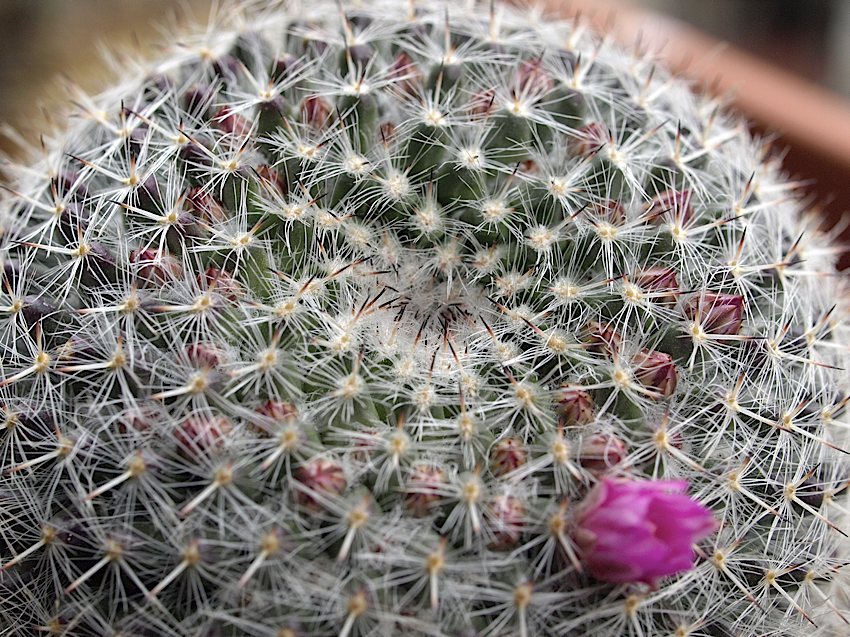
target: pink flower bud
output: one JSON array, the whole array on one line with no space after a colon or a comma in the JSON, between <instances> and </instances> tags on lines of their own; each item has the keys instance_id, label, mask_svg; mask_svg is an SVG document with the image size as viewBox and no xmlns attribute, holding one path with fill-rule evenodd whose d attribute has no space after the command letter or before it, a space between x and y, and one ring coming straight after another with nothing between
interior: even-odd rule
<instances>
[{"instance_id":1,"label":"pink flower bud","mask_svg":"<svg viewBox=\"0 0 850 637\"><path fill-rule=\"evenodd\" d=\"M593 209L596 217L600 222L604 222L616 226L620 226L624 224L626 217L626 212L625 208L620 202L608 199L594 204Z\"/></svg>"},{"instance_id":2,"label":"pink flower bud","mask_svg":"<svg viewBox=\"0 0 850 637\"><path fill-rule=\"evenodd\" d=\"M495 100L495 92L491 89L490 89L474 93L468 105L468 110L471 115L478 116L485 116L489 115L493 108Z\"/></svg>"},{"instance_id":3,"label":"pink flower bud","mask_svg":"<svg viewBox=\"0 0 850 637\"><path fill-rule=\"evenodd\" d=\"M233 428L230 420L224 417L191 416L183 421L175 432L175 437L178 443L180 452L185 455L192 456L198 453L202 454L220 448Z\"/></svg>"},{"instance_id":4,"label":"pink flower bud","mask_svg":"<svg viewBox=\"0 0 850 637\"><path fill-rule=\"evenodd\" d=\"M421 74L417 66L409 55L402 51L398 55L389 69L389 77L394 80L394 87L401 92L410 95L415 95L419 84L421 80Z\"/></svg>"},{"instance_id":5,"label":"pink flower bud","mask_svg":"<svg viewBox=\"0 0 850 637\"><path fill-rule=\"evenodd\" d=\"M234 135L238 137L245 137L251 132L251 124L245 117L233 112L230 108L225 106L218 109L213 118L214 127L226 133Z\"/></svg>"},{"instance_id":6,"label":"pink flower bud","mask_svg":"<svg viewBox=\"0 0 850 637\"><path fill-rule=\"evenodd\" d=\"M284 423L291 422L297 418L298 414L297 408L291 403L274 400L268 400L256 410L258 413L277 422Z\"/></svg>"},{"instance_id":7,"label":"pink flower bud","mask_svg":"<svg viewBox=\"0 0 850 637\"><path fill-rule=\"evenodd\" d=\"M617 480L606 478L597 485L580 505L575 536L588 572L597 579L614 583L642 582L654 586L658 579L691 569L694 563L693 545L709 535L715 530L716 524L711 511L685 494L687 481Z\"/></svg>"},{"instance_id":8,"label":"pink flower bud","mask_svg":"<svg viewBox=\"0 0 850 637\"><path fill-rule=\"evenodd\" d=\"M299 491L297 496L299 503L310 509L322 509L321 496L332 497L341 495L347 487L347 480L341 466L334 460L327 458L314 458L298 468L295 472L295 479L307 488Z\"/></svg>"},{"instance_id":9,"label":"pink flower bud","mask_svg":"<svg viewBox=\"0 0 850 637\"><path fill-rule=\"evenodd\" d=\"M610 356L619 351L621 343L621 338L619 334L613 330L610 324L602 324L593 320L585 326L585 341L588 345L588 350L597 353L604 353Z\"/></svg>"},{"instance_id":10,"label":"pink flower bud","mask_svg":"<svg viewBox=\"0 0 850 637\"><path fill-rule=\"evenodd\" d=\"M509 550L519 543L524 529L526 513L525 508L519 499L511 495L498 495L491 499L488 509L488 525L491 539L487 547L493 550Z\"/></svg>"},{"instance_id":11,"label":"pink flower bud","mask_svg":"<svg viewBox=\"0 0 850 637\"><path fill-rule=\"evenodd\" d=\"M541 96L552 90L554 83L551 77L543 67L542 60L538 58L534 60L528 60L522 63L517 71L516 80L519 93L532 94L532 95Z\"/></svg>"},{"instance_id":12,"label":"pink flower bud","mask_svg":"<svg viewBox=\"0 0 850 637\"><path fill-rule=\"evenodd\" d=\"M491 469L494 475L499 476L503 476L513 471L526 463L528 454L523 442L517 438L506 438L496 443L492 449L491 454Z\"/></svg>"},{"instance_id":13,"label":"pink flower bud","mask_svg":"<svg viewBox=\"0 0 850 637\"><path fill-rule=\"evenodd\" d=\"M650 294L653 302L660 303L673 303L676 299L676 294L679 290L676 273L672 268L654 267L645 270L640 273L635 281L640 288Z\"/></svg>"},{"instance_id":14,"label":"pink flower bud","mask_svg":"<svg viewBox=\"0 0 850 637\"><path fill-rule=\"evenodd\" d=\"M318 129L323 129L328 123L332 110L330 104L322 97L318 95L312 95L305 98L301 105L301 115L303 122L312 127Z\"/></svg>"},{"instance_id":15,"label":"pink flower bud","mask_svg":"<svg viewBox=\"0 0 850 637\"><path fill-rule=\"evenodd\" d=\"M628 449L626 445L620 438L608 433L599 433L583 438L579 452L579 462L583 468L598 476L608 472L621 463L628 456Z\"/></svg>"},{"instance_id":16,"label":"pink flower bud","mask_svg":"<svg viewBox=\"0 0 850 637\"><path fill-rule=\"evenodd\" d=\"M579 138L571 140L570 147L574 154L581 157L588 157L594 154L609 141L610 136L607 128L604 123L592 122L578 129Z\"/></svg>"},{"instance_id":17,"label":"pink flower bud","mask_svg":"<svg viewBox=\"0 0 850 637\"><path fill-rule=\"evenodd\" d=\"M739 295L721 294L707 292L692 299L685 307L685 313L688 318L698 324L706 333L721 335L737 335L743 322L744 298Z\"/></svg>"},{"instance_id":18,"label":"pink flower bud","mask_svg":"<svg viewBox=\"0 0 850 637\"><path fill-rule=\"evenodd\" d=\"M594 420L594 413L595 405L592 397L587 391L577 388L568 386L564 386L559 389L557 393L557 399L556 410L559 416L560 424L564 426L572 426L588 424Z\"/></svg>"},{"instance_id":19,"label":"pink flower bud","mask_svg":"<svg viewBox=\"0 0 850 637\"><path fill-rule=\"evenodd\" d=\"M226 220L227 216L221 204L206 190L201 187L193 187L187 192L186 199L189 208L196 217L210 224L216 224Z\"/></svg>"},{"instance_id":20,"label":"pink flower bud","mask_svg":"<svg viewBox=\"0 0 850 637\"><path fill-rule=\"evenodd\" d=\"M199 277L199 282L203 289L213 290L218 294L230 301L236 301L238 297L242 294L242 287L232 276L229 272L212 267L205 270Z\"/></svg>"},{"instance_id":21,"label":"pink flower bud","mask_svg":"<svg viewBox=\"0 0 850 637\"><path fill-rule=\"evenodd\" d=\"M288 188L285 176L280 173L277 169L267 164L264 164L257 167L256 170L257 175L262 179L264 183L276 188L280 194L285 194L288 192Z\"/></svg>"},{"instance_id":22,"label":"pink flower bud","mask_svg":"<svg viewBox=\"0 0 850 637\"><path fill-rule=\"evenodd\" d=\"M182 266L178 260L166 253L159 253L150 247L142 250L134 250L129 253L129 261L137 266L136 274L141 287L152 287L161 286L167 282L181 278L183 274Z\"/></svg>"},{"instance_id":23,"label":"pink flower bud","mask_svg":"<svg viewBox=\"0 0 850 637\"><path fill-rule=\"evenodd\" d=\"M192 343L186 347L186 354L189 361L198 368L210 370L218 367L223 362L223 352L215 346L202 343Z\"/></svg>"},{"instance_id":24,"label":"pink flower bud","mask_svg":"<svg viewBox=\"0 0 850 637\"><path fill-rule=\"evenodd\" d=\"M420 464L412 468L408 479L406 489L405 504L408 510L416 517L423 517L427 515L438 505L441 498L441 493L444 489L446 484L446 477L444 471L439 467L434 465Z\"/></svg>"},{"instance_id":25,"label":"pink flower bud","mask_svg":"<svg viewBox=\"0 0 850 637\"><path fill-rule=\"evenodd\" d=\"M657 195L650 204L647 214L650 220L654 221L663 219L667 219L680 225L686 224L693 216L693 209L691 205L691 191L686 189L681 191L667 190Z\"/></svg>"},{"instance_id":26,"label":"pink flower bud","mask_svg":"<svg viewBox=\"0 0 850 637\"><path fill-rule=\"evenodd\" d=\"M635 367L635 378L645 387L655 393L657 398L668 397L674 393L678 380L678 370L671 356L665 353L647 349L642 349L635 356L632 361Z\"/></svg>"}]
</instances>

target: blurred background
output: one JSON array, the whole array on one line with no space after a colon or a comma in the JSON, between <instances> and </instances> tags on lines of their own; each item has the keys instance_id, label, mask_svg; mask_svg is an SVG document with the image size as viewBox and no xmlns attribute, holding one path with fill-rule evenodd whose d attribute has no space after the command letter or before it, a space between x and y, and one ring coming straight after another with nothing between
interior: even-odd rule
<instances>
[{"instance_id":1,"label":"blurred background","mask_svg":"<svg viewBox=\"0 0 850 637\"><path fill-rule=\"evenodd\" d=\"M640 30L665 56L669 64L702 85L733 95L739 108L749 116L758 132L779 133L777 148L787 151L786 166L794 177L816 180L812 188L814 199L823 206L825 223L837 224L850 209L850 0L603 0L543 0L550 8L567 13L580 11L598 24L618 24L617 37L630 45ZM44 121L42 105L61 97L57 80L60 73L92 91L110 78L103 60L102 45L121 47L133 43L152 45L159 35L156 28L172 14L203 16L213 0L0 0L0 121L19 129L26 139L34 140ZM15 153L16 149L4 136L0 136L0 151ZM841 235L850 243L850 230ZM219 0L224 7L232 0Z\"/></svg>"}]
</instances>

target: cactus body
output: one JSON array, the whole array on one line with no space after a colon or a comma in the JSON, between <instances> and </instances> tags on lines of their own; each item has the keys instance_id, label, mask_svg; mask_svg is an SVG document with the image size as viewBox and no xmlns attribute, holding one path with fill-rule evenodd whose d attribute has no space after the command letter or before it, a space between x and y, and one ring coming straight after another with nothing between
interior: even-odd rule
<instances>
[{"instance_id":1,"label":"cactus body","mask_svg":"<svg viewBox=\"0 0 850 637\"><path fill-rule=\"evenodd\" d=\"M842 491L847 483L848 304L828 238L819 233L775 161L738 118L659 69L653 60L618 49L584 27L506 8L378 1L361 7L318 0L295 7L251 2L233 24L190 35L158 62L125 70L120 83L99 97L78 100L79 116L27 166L7 165L0 237L3 431L0 435L0 632L5 634L271 636L341 635L803 635L848 621L830 587L845 562ZM602 479L689 481L692 496L714 512L718 528L698 543L694 568L656 581L609 583L588 573L579 512L588 493Z\"/></svg>"}]
</instances>

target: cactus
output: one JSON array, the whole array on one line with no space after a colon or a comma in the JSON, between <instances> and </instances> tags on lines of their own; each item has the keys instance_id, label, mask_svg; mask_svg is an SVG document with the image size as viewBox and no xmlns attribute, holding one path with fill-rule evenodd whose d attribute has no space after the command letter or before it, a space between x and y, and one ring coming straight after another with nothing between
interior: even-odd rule
<instances>
[{"instance_id":1,"label":"cactus","mask_svg":"<svg viewBox=\"0 0 850 637\"><path fill-rule=\"evenodd\" d=\"M5 425L0 436L0 633L12 635L350 636L359 635L680 635L725 636L826 634L850 620L835 583L846 560L847 406L848 301L833 246L768 147L717 99L697 95L648 56L619 48L583 24L495 5L384 0L340 6L325 0L282 6L270 1L245 3L234 16L182 34L165 56L151 63L124 61L119 82L98 97L74 95L74 117L23 165L6 162L0 221L2 360L0 395ZM612 551L589 567L587 518L605 534L604 515L634 515L630 510L600 512L587 504L598 485L663 480L678 492L649 501L681 502L683 489L717 520L677 539L680 554L695 540L693 565L661 578L652 564L638 577L604 572Z\"/></svg>"}]
</instances>

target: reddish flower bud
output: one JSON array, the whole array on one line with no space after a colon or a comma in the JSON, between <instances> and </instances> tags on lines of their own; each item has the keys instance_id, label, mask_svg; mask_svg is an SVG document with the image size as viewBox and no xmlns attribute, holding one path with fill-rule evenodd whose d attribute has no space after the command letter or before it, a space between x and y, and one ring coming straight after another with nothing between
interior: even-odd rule
<instances>
[{"instance_id":1,"label":"reddish flower bud","mask_svg":"<svg viewBox=\"0 0 850 637\"><path fill-rule=\"evenodd\" d=\"M209 267L198 277L199 283L203 289L213 290L228 300L235 301L242 293L242 286L226 271L217 269L213 267Z\"/></svg>"},{"instance_id":2,"label":"reddish flower bud","mask_svg":"<svg viewBox=\"0 0 850 637\"><path fill-rule=\"evenodd\" d=\"M678 370L671 356L665 353L647 349L643 349L635 355L632 361L635 367L635 377L643 386L657 394L658 398L671 396L675 391L678 380Z\"/></svg>"},{"instance_id":3,"label":"reddish flower bud","mask_svg":"<svg viewBox=\"0 0 850 637\"><path fill-rule=\"evenodd\" d=\"M672 268L654 267L642 271L637 277L635 282L644 291L648 292L651 296L651 300L657 303L671 303L675 302L676 294L679 290L676 273Z\"/></svg>"},{"instance_id":4,"label":"reddish flower bud","mask_svg":"<svg viewBox=\"0 0 850 637\"><path fill-rule=\"evenodd\" d=\"M619 334L613 330L610 324L602 324L593 320L585 326L585 342L589 345L588 350L597 353L604 353L610 356L619 351L621 343L621 338Z\"/></svg>"},{"instance_id":5,"label":"reddish flower bud","mask_svg":"<svg viewBox=\"0 0 850 637\"><path fill-rule=\"evenodd\" d=\"M301 105L301 116L304 123L316 129L323 129L328 123L332 110L330 104L322 97L318 95L313 95L305 98Z\"/></svg>"},{"instance_id":6,"label":"reddish flower bud","mask_svg":"<svg viewBox=\"0 0 850 637\"><path fill-rule=\"evenodd\" d=\"M517 545L521 539L525 524L525 508L519 499L510 495L498 495L490 500L487 512L488 527L490 532L490 540L488 547L492 550L508 550Z\"/></svg>"},{"instance_id":7,"label":"reddish flower bud","mask_svg":"<svg viewBox=\"0 0 850 637\"><path fill-rule=\"evenodd\" d=\"M321 496L333 497L341 495L347 487L347 480L341 466L335 461L329 458L314 458L297 468L295 475L296 480L304 486L304 490L298 490L297 498L300 504L311 509L322 509Z\"/></svg>"},{"instance_id":8,"label":"reddish flower bud","mask_svg":"<svg viewBox=\"0 0 850 637\"><path fill-rule=\"evenodd\" d=\"M190 362L197 367L203 369L213 369L219 366L223 360L223 352L218 348L212 345L201 343L194 343L187 346L186 351L187 356Z\"/></svg>"},{"instance_id":9,"label":"reddish flower bud","mask_svg":"<svg viewBox=\"0 0 850 637\"><path fill-rule=\"evenodd\" d=\"M167 253L159 253L151 248L130 251L129 258L131 263L137 265L136 275L141 287L157 287L173 280L180 279L183 275L183 270L179 261Z\"/></svg>"},{"instance_id":10,"label":"reddish flower bud","mask_svg":"<svg viewBox=\"0 0 850 637\"><path fill-rule=\"evenodd\" d=\"M493 108L495 99L495 92L491 89L478 92L473 95L469 103L468 110L471 115L482 116L486 116L490 114Z\"/></svg>"},{"instance_id":11,"label":"reddish flower bud","mask_svg":"<svg viewBox=\"0 0 850 637\"><path fill-rule=\"evenodd\" d=\"M599 432L583 439L579 452L579 462L581 466L595 475L600 475L609 471L621 463L626 458L628 451L626 444L619 438L611 434Z\"/></svg>"},{"instance_id":12,"label":"reddish flower bud","mask_svg":"<svg viewBox=\"0 0 850 637\"><path fill-rule=\"evenodd\" d=\"M609 141L610 135L605 124L597 122L592 122L578 129L579 138L571 140L570 147L574 154L581 157L588 157L594 154Z\"/></svg>"},{"instance_id":13,"label":"reddish flower bud","mask_svg":"<svg viewBox=\"0 0 850 637\"><path fill-rule=\"evenodd\" d=\"M395 124L389 121L387 121L380 124L380 137L384 144L389 144L395 135L396 129Z\"/></svg>"},{"instance_id":14,"label":"reddish flower bud","mask_svg":"<svg viewBox=\"0 0 850 637\"><path fill-rule=\"evenodd\" d=\"M686 189L681 191L667 190L657 195L651 202L647 212L649 219L654 221L663 219L667 219L678 224L682 225L688 222L693 216L693 209L691 205L691 191Z\"/></svg>"},{"instance_id":15,"label":"reddish flower bud","mask_svg":"<svg viewBox=\"0 0 850 637\"><path fill-rule=\"evenodd\" d=\"M685 307L686 316L700 326L705 333L724 335L737 335L743 322L744 298L740 295L720 294L711 292L707 292L690 300Z\"/></svg>"},{"instance_id":16,"label":"reddish flower bud","mask_svg":"<svg viewBox=\"0 0 850 637\"><path fill-rule=\"evenodd\" d=\"M605 200L605 201L594 203L593 208L595 215L598 220L615 226L619 226L623 225L626 219L626 212L625 208L620 202L613 200Z\"/></svg>"},{"instance_id":17,"label":"reddish flower bud","mask_svg":"<svg viewBox=\"0 0 850 637\"><path fill-rule=\"evenodd\" d=\"M520 439L511 437L503 439L496 443L492 449L490 456L491 462L491 469L494 475L499 476L503 476L513 471L527 462L527 451L523 443Z\"/></svg>"},{"instance_id":18,"label":"reddish flower bud","mask_svg":"<svg viewBox=\"0 0 850 637\"><path fill-rule=\"evenodd\" d=\"M275 59L272 65L271 75L275 83L280 82L298 71L301 65L298 59L294 56L286 52L282 57Z\"/></svg>"},{"instance_id":19,"label":"reddish flower bud","mask_svg":"<svg viewBox=\"0 0 850 637\"><path fill-rule=\"evenodd\" d=\"M557 398L556 411L559 416L560 425L567 426L585 425L593 421L595 406L593 399L587 391L578 388L567 386L562 386L557 393Z\"/></svg>"},{"instance_id":20,"label":"reddish flower bud","mask_svg":"<svg viewBox=\"0 0 850 637\"><path fill-rule=\"evenodd\" d=\"M235 113L228 107L222 107L218 109L213 118L213 123L216 128L230 134L240 137L245 137L251 132L251 123L244 117Z\"/></svg>"},{"instance_id":21,"label":"reddish flower bud","mask_svg":"<svg viewBox=\"0 0 850 637\"><path fill-rule=\"evenodd\" d=\"M180 450L185 455L202 454L220 448L233 428L230 420L221 416L212 417L208 416L191 416L183 421L174 433Z\"/></svg>"},{"instance_id":22,"label":"reddish flower bud","mask_svg":"<svg viewBox=\"0 0 850 637\"><path fill-rule=\"evenodd\" d=\"M278 190L280 194L284 195L289 191L285 177L275 168L267 164L264 164L257 167L256 170L257 175L261 178L264 183Z\"/></svg>"},{"instance_id":23,"label":"reddish flower bud","mask_svg":"<svg viewBox=\"0 0 850 637\"><path fill-rule=\"evenodd\" d=\"M444 471L438 466L423 464L412 467L406 486L405 505L412 515L419 517L423 517L429 514L439 503L441 499L441 494L445 488L446 480Z\"/></svg>"},{"instance_id":24,"label":"reddish flower bud","mask_svg":"<svg viewBox=\"0 0 850 637\"><path fill-rule=\"evenodd\" d=\"M291 403L275 400L268 400L256 409L256 412L263 420L249 419L247 423L249 429L255 433L264 436L271 435L278 426L292 425L296 420L298 416L298 411L295 405ZM291 427L289 436L293 436L298 437L297 428ZM266 419L273 421L273 429L267 426Z\"/></svg>"},{"instance_id":25,"label":"reddish flower bud","mask_svg":"<svg viewBox=\"0 0 850 637\"><path fill-rule=\"evenodd\" d=\"M200 219L212 225L225 221L227 216L221 204L207 191L201 187L193 187L187 192L186 201L193 214Z\"/></svg>"},{"instance_id":26,"label":"reddish flower bud","mask_svg":"<svg viewBox=\"0 0 850 637\"><path fill-rule=\"evenodd\" d=\"M542 59L539 58L534 60L528 60L520 64L518 71L517 69L516 80L519 93L530 94L538 96L544 95L552 90L554 86L554 82L548 72L543 68Z\"/></svg>"},{"instance_id":27,"label":"reddish flower bud","mask_svg":"<svg viewBox=\"0 0 850 637\"><path fill-rule=\"evenodd\" d=\"M402 51L398 55L389 69L389 77L393 79L395 88L401 92L410 95L416 94L419 85L421 81L421 73L418 67L407 53Z\"/></svg>"}]
</instances>

